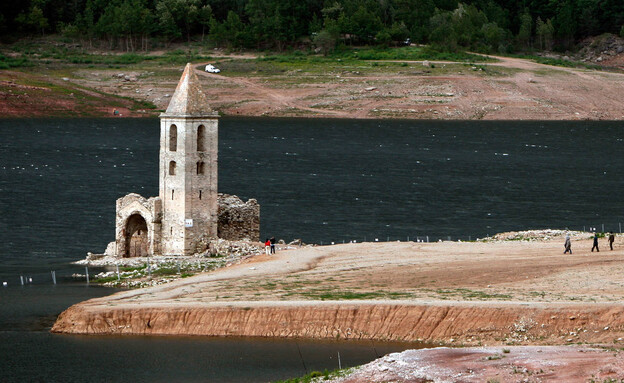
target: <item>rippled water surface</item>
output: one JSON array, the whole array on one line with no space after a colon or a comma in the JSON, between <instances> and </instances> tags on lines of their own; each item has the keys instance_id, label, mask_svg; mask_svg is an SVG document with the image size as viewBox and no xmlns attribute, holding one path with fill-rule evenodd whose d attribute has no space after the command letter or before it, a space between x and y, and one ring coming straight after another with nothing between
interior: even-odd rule
<instances>
[{"instance_id":1,"label":"rippled water surface","mask_svg":"<svg viewBox=\"0 0 624 383\"><path fill-rule=\"evenodd\" d=\"M503 231L536 228L602 228L617 231L624 217L623 181L624 123L618 122L448 122L222 118L220 123L219 191L260 201L262 235L321 243L355 240L403 240L416 238L471 239ZM69 120L0 120L0 281L8 281L8 287L0 289L0 381L127 381L182 381L257 382L302 375L306 369L337 368L337 354L340 350L344 365L362 363L406 345L237 339L149 337L78 337L48 334L47 330L58 313L73 303L113 292L71 280L71 273L84 271L68 264L91 251L102 251L114 237L115 199L133 191L148 197L158 194L158 156L159 122L155 119ZM34 283L20 286L19 275L33 278ZM55 270L60 284L52 286L50 271Z\"/></svg>"}]
</instances>

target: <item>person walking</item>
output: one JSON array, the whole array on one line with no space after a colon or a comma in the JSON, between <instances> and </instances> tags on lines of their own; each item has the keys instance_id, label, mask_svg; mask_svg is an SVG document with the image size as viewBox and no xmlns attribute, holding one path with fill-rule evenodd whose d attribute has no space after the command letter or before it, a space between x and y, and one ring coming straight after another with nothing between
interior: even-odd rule
<instances>
[{"instance_id":1,"label":"person walking","mask_svg":"<svg viewBox=\"0 0 624 383\"><path fill-rule=\"evenodd\" d=\"M269 239L267 238L265 242L265 251L266 255L270 255L271 243Z\"/></svg>"},{"instance_id":2,"label":"person walking","mask_svg":"<svg viewBox=\"0 0 624 383\"><path fill-rule=\"evenodd\" d=\"M571 245L571 241L570 236L571 235L567 234L565 240L564 247L565 249L564 254L568 253L572 254Z\"/></svg>"},{"instance_id":3,"label":"person walking","mask_svg":"<svg viewBox=\"0 0 624 383\"><path fill-rule=\"evenodd\" d=\"M595 231L594 233L593 244L591 251L592 252L593 252L595 248L597 252L599 252L598 243L598 235Z\"/></svg>"},{"instance_id":4,"label":"person walking","mask_svg":"<svg viewBox=\"0 0 624 383\"><path fill-rule=\"evenodd\" d=\"M270 250L271 254L275 254L275 237L271 237L270 240Z\"/></svg>"},{"instance_id":5,"label":"person walking","mask_svg":"<svg viewBox=\"0 0 624 383\"><path fill-rule=\"evenodd\" d=\"M610 232L610 234L608 238L609 246L610 246L610 250L613 250L613 243L615 239L615 237L613 233L614 232Z\"/></svg>"}]
</instances>

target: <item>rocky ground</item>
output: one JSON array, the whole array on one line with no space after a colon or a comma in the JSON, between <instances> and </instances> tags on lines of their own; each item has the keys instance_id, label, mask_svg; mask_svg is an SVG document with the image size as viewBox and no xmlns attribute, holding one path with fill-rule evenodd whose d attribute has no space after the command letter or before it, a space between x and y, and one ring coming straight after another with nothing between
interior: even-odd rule
<instances>
[{"instance_id":1,"label":"rocky ground","mask_svg":"<svg viewBox=\"0 0 624 383\"><path fill-rule=\"evenodd\" d=\"M89 253L85 259L73 263L88 266L102 267L106 270L91 277L91 281L110 287L139 288L164 284L201 273L245 262L251 258L260 254L264 251L264 246L260 243L245 241L231 241L219 239L210 241L209 250L190 256L162 256L122 258L114 256L115 242L110 243L104 254L95 254ZM74 274L73 278L86 278L85 274ZM281 248L289 248L280 243Z\"/></svg>"},{"instance_id":2,"label":"rocky ground","mask_svg":"<svg viewBox=\"0 0 624 383\"><path fill-rule=\"evenodd\" d=\"M434 383L479 382L497 383L508 382L564 382L568 383L595 382L620 382L624 376L624 354L620 348L576 346L513 346L512 347L446 348L412 350L387 355L366 365L357 368L341 377L327 380L336 383L374 383L378 382L413 383L436 382Z\"/></svg>"}]
</instances>

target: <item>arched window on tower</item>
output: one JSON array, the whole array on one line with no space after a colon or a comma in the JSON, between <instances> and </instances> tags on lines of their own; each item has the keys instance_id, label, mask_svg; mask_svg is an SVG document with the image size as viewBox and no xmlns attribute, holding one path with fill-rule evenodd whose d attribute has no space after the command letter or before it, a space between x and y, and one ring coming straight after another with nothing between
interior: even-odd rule
<instances>
[{"instance_id":1,"label":"arched window on tower","mask_svg":"<svg viewBox=\"0 0 624 383\"><path fill-rule=\"evenodd\" d=\"M175 175L176 173L176 162L174 161L170 161L169 164L169 175Z\"/></svg>"},{"instance_id":2,"label":"arched window on tower","mask_svg":"<svg viewBox=\"0 0 624 383\"><path fill-rule=\"evenodd\" d=\"M197 175L203 175L204 173L205 163L200 161L201 162L197 162L197 171L196 169Z\"/></svg>"},{"instance_id":3,"label":"arched window on tower","mask_svg":"<svg viewBox=\"0 0 624 383\"><path fill-rule=\"evenodd\" d=\"M177 151L177 126L173 123L170 127L169 132L169 150L172 151Z\"/></svg>"},{"instance_id":4,"label":"arched window on tower","mask_svg":"<svg viewBox=\"0 0 624 383\"><path fill-rule=\"evenodd\" d=\"M205 150L205 129L204 125L200 125L197 130L197 151L200 152L204 152Z\"/></svg>"}]
</instances>

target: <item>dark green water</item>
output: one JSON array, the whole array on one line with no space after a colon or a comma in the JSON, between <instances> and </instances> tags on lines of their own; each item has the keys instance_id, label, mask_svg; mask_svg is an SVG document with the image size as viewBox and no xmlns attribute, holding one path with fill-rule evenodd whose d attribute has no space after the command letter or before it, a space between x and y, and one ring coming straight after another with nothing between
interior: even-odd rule
<instances>
[{"instance_id":1,"label":"dark green water","mask_svg":"<svg viewBox=\"0 0 624 383\"><path fill-rule=\"evenodd\" d=\"M624 167L624 124L620 122L449 122L223 118L220 124L219 191L257 199L261 204L261 235L323 243L357 240L404 240L418 237L468 239L504 231L537 228L601 229L619 231L619 222L624 223L624 201L622 194ZM158 194L158 120L97 120L78 119L72 120L0 120L0 279L10 285L0 289L0 381L180 381L261 382L301 375L308 369L336 368L338 350L344 366L367 362L379 354L405 349L407 345L269 340L151 337L75 337L49 334L47 330L58 313L75 302L111 293L108 289L88 287L72 281L70 273L83 271L68 264L83 257L87 251L102 251L114 237L115 200L132 191L150 197ZM33 284L20 287L19 275L33 277ZM52 287L50 270L56 270L59 284Z\"/></svg>"}]
</instances>

